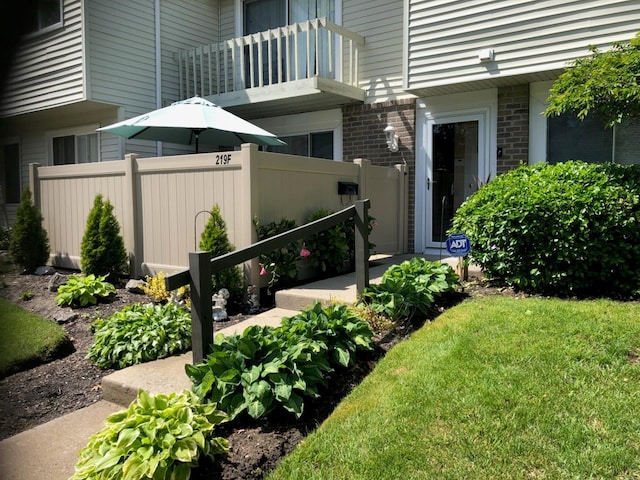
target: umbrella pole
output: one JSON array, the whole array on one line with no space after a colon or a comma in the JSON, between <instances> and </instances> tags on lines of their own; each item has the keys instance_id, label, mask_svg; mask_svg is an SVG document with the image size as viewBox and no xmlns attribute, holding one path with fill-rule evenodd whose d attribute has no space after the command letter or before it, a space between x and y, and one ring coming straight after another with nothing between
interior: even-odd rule
<instances>
[{"instance_id":1,"label":"umbrella pole","mask_svg":"<svg viewBox=\"0 0 640 480\"><path fill-rule=\"evenodd\" d=\"M199 132L195 132L195 136L196 154L200 153L199 152Z\"/></svg>"}]
</instances>

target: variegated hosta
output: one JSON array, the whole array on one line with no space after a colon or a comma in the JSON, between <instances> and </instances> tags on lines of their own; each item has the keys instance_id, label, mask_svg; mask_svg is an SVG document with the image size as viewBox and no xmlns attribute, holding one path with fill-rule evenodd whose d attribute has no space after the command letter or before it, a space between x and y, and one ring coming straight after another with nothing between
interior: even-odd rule
<instances>
[{"instance_id":1,"label":"variegated hosta","mask_svg":"<svg viewBox=\"0 0 640 480\"><path fill-rule=\"evenodd\" d=\"M211 458L228 450L228 441L215 435L215 426L227 420L227 416L216 408L216 404L202 404L192 392L186 390L179 393L153 395L141 390L137 398L127 409L110 415L103 430L93 435L86 446L80 452L80 457L71 480L106 479L148 479L161 480L168 479L185 480L189 478L191 468L198 465L198 460L202 454Z\"/></svg>"}]
</instances>

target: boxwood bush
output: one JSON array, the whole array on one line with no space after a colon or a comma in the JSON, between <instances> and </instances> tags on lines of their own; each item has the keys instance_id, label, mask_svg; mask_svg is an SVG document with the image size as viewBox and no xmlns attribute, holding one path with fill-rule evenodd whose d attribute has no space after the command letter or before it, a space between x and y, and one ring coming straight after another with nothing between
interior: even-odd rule
<instances>
[{"instance_id":1,"label":"boxwood bush","mask_svg":"<svg viewBox=\"0 0 640 480\"><path fill-rule=\"evenodd\" d=\"M640 286L640 165L588 164L577 160L555 165L543 164L524 166L499 176L467 199L458 210L453 220L452 231L466 233L472 241L470 259L479 264L489 277L500 279L521 290L562 295L593 295L626 296L637 294Z\"/></svg>"}]
</instances>

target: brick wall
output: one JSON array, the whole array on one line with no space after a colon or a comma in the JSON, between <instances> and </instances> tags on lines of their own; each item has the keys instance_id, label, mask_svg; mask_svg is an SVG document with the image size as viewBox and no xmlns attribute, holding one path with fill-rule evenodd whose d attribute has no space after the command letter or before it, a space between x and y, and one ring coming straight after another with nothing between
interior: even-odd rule
<instances>
[{"instance_id":1,"label":"brick wall","mask_svg":"<svg viewBox=\"0 0 640 480\"><path fill-rule=\"evenodd\" d=\"M345 161L352 161L357 158L368 159L373 165L391 166L404 163L408 166L409 176L408 211L408 243L409 253L414 251L415 214L415 99L410 99L371 104L343 106L343 157ZM387 125L393 125L399 138L399 151L394 153L389 151L383 131Z\"/></svg>"},{"instance_id":2,"label":"brick wall","mask_svg":"<svg viewBox=\"0 0 640 480\"><path fill-rule=\"evenodd\" d=\"M528 147L529 139L529 84L501 87L498 90L497 146L502 149L502 157L497 158L497 174L503 173L519 166L521 162L528 163L529 151Z\"/></svg>"}]
</instances>

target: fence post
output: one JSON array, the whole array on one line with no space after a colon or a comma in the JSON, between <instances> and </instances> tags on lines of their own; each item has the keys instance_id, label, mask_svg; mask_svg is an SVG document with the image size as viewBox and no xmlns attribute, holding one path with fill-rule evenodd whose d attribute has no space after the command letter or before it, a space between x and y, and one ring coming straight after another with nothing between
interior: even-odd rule
<instances>
[{"instance_id":1,"label":"fence post","mask_svg":"<svg viewBox=\"0 0 640 480\"><path fill-rule=\"evenodd\" d=\"M41 195L40 187L40 183L39 174L38 170L41 165L38 163L29 163L29 181L30 189L32 194L33 204L41 210L40 199L40 193Z\"/></svg>"},{"instance_id":2,"label":"fence post","mask_svg":"<svg viewBox=\"0 0 640 480\"><path fill-rule=\"evenodd\" d=\"M191 297L192 348L193 360L194 364L202 362L206 355L213 340L212 305L211 253L207 251L189 252L189 266Z\"/></svg>"},{"instance_id":3,"label":"fence post","mask_svg":"<svg viewBox=\"0 0 640 480\"><path fill-rule=\"evenodd\" d=\"M355 201L355 210L356 214L354 219L355 229L355 255L356 283L358 299L362 296L365 288L369 286L369 265L368 261L369 253L368 228L368 211L370 200Z\"/></svg>"}]
</instances>

